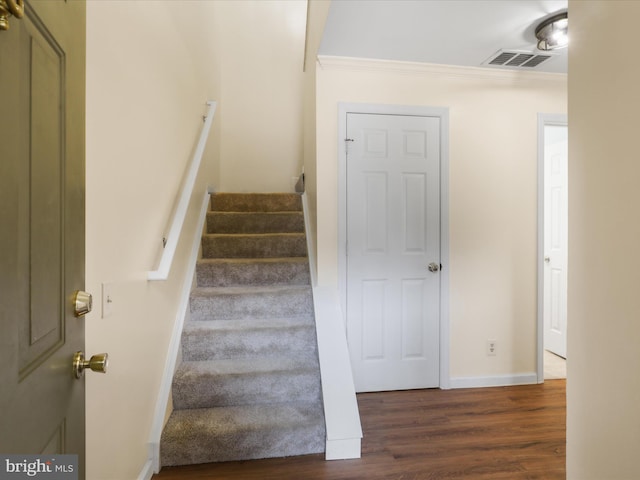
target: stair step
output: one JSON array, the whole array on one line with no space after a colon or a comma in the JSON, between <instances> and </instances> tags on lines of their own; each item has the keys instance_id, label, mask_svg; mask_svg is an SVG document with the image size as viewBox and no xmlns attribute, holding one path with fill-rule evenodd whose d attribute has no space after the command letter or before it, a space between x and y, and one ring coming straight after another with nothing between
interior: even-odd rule
<instances>
[{"instance_id":1,"label":"stair step","mask_svg":"<svg viewBox=\"0 0 640 480\"><path fill-rule=\"evenodd\" d=\"M290 403L284 404L224 407L205 409L175 410L171 415L163 432L161 442L161 466L167 466L299 455L323 452L325 447L325 432L322 406L316 403Z\"/></svg>"},{"instance_id":2,"label":"stair step","mask_svg":"<svg viewBox=\"0 0 640 480\"><path fill-rule=\"evenodd\" d=\"M182 353L183 361L204 361L208 360L240 358L274 355L293 355L297 356L306 355L317 357L317 347L314 321L312 317L230 320L200 321L190 321L185 323L182 336Z\"/></svg>"},{"instance_id":3,"label":"stair step","mask_svg":"<svg viewBox=\"0 0 640 480\"><path fill-rule=\"evenodd\" d=\"M296 194L286 193L217 193L211 196L211 211L244 212L265 212L288 211L302 211L302 204L300 195Z\"/></svg>"},{"instance_id":4,"label":"stair step","mask_svg":"<svg viewBox=\"0 0 640 480\"><path fill-rule=\"evenodd\" d=\"M309 265L307 257L292 257L288 258L242 259L203 259L198 261L196 269L197 273L197 286L202 287L252 286L267 285L306 285L310 283Z\"/></svg>"},{"instance_id":5,"label":"stair step","mask_svg":"<svg viewBox=\"0 0 640 480\"><path fill-rule=\"evenodd\" d=\"M310 286L303 286L294 285L290 286L223 287L198 287L191 292L190 302L191 321L196 321L269 317L313 315L313 306L312 291Z\"/></svg>"},{"instance_id":6,"label":"stair step","mask_svg":"<svg viewBox=\"0 0 640 480\"><path fill-rule=\"evenodd\" d=\"M202 253L204 258L267 258L290 257L307 257L306 238L303 233L269 233L267 234L205 234L202 238Z\"/></svg>"},{"instance_id":7,"label":"stair step","mask_svg":"<svg viewBox=\"0 0 640 480\"><path fill-rule=\"evenodd\" d=\"M207 233L224 233L228 234L243 233L283 233L287 232L291 233L295 232L300 233L304 232L304 218L302 212L213 212L209 211L207 215Z\"/></svg>"},{"instance_id":8,"label":"stair step","mask_svg":"<svg viewBox=\"0 0 640 480\"><path fill-rule=\"evenodd\" d=\"M296 401L317 402L321 400L320 382L317 375L318 363L315 356L272 356L237 359L226 359L210 361L188 361L181 364L175 374L173 384L173 404L175 409L186 409Z\"/></svg>"}]
</instances>

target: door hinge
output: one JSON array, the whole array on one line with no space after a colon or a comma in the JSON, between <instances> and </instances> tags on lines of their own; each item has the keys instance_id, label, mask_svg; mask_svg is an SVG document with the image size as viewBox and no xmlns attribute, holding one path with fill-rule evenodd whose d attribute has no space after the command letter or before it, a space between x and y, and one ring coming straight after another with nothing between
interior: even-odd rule
<instances>
[{"instance_id":1,"label":"door hinge","mask_svg":"<svg viewBox=\"0 0 640 480\"><path fill-rule=\"evenodd\" d=\"M345 151L348 156L349 153L349 144L354 142L355 140L351 138L346 138L344 139L345 143Z\"/></svg>"}]
</instances>

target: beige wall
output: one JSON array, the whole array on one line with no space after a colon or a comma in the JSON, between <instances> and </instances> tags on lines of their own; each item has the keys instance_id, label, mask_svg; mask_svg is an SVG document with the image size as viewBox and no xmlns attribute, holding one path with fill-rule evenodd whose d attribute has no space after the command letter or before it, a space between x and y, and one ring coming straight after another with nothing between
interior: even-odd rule
<instances>
[{"instance_id":1,"label":"beige wall","mask_svg":"<svg viewBox=\"0 0 640 480\"><path fill-rule=\"evenodd\" d=\"M588 2L570 1L571 43L569 58L569 241L567 432L567 478L573 480L623 480L640 478L640 407L640 297L638 290L640 283L640 223L638 219L640 166L637 144L640 104L640 66L628 58L635 58L637 21L640 16L640 2L606 0Z\"/></svg>"},{"instance_id":2,"label":"beige wall","mask_svg":"<svg viewBox=\"0 0 640 480\"><path fill-rule=\"evenodd\" d=\"M87 2L87 290L94 294L96 310L87 317L87 354L105 351L111 355L108 375L87 375L87 445L88 479L136 479L148 457L147 443L171 330L176 316L197 210L207 183L219 191L293 191L292 177L299 175L303 161L303 65L306 1L210 1L184 0L179 3L160 0ZM197 139L207 99L217 100L218 108L204 162L186 222L187 237L181 241L168 282L146 282L147 271L155 267L179 186ZM113 315L100 319L101 283L112 283Z\"/></svg>"},{"instance_id":3,"label":"beige wall","mask_svg":"<svg viewBox=\"0 0 640 480\"><path fill-rule=\"evenodd\" d=\"M147 442L171 329L175 318L191 236L180 243L169 280L165 282L147 282L147 271L155 268L163 234L172 210L181 179L202 125L205 101L218 95L215 76L210 65L205 68L192 57L203 22L198 22L187 9L176 11L174 3L162 1L126 2L87 2L87 16L86 269L86 289L94 295L94 311L86 317L86 354L108 352L111 358L107 375L87 374L87 478L94 480L132 479L137 477L148 456ZM192 234L205 182L216 184L216 145L209 145L201 172L203 176L196 186L197 195L190 207L184 231ZM100 314L102 282L112 282L113 315L103 319ZM210 11L208 2L195 2L201 15ZM189 22L190 29L180 28L183 21Z\"/></svg>"},{"instance_id":4,"label":"beige wall","mask_svg":"<svg viewBox=\"0 0 640 480\"><path fill-rule=\"evenodd\" d=\"M226 191L245 192L293 192L292 177L300 176L303 160L303 66L306 14L306 0L254 1L215 1L216 19L215 28L220 48L221 94L220 111L223 118L221 136L221 189Z\"/></svg>"},{"instance_id":5,"label":"beige wall","mask_svg":"<svg viewBox=\"0 0 640 480\"><path fill-rule=\"evenodd\" d=\"M320 286L338 286L338 190L337 127L339 102L449 107L450 121L450 185L450 266L450 309L451 343L450 372L452 377L487 376L536 372L536 354L537 113L566 113L566 76L556 75L368 61L323 58L317 72L317 138L318 274ZM486 340L490 338L497 340L498 353L494 358L486 356Z\"/></svg>"}]
</instances>

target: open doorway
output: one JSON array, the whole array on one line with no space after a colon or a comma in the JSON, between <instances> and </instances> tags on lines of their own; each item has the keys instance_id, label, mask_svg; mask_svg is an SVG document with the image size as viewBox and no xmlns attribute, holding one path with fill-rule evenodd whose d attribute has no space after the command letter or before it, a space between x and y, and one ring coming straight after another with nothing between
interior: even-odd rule
<instances>
[{"instance_id":1,"label":"open doorway","mask_svg":"<svg viewBox=\"0 0 640 480\"><path fill-rule=\"evenodd\" d=\"M568 185L567 159L568 155L568 131L566 115L556 115L540 114L538 122L538 311L538 382L542 382L546 379L566 378L567 312Z\"/></svg>"}]
</instances>

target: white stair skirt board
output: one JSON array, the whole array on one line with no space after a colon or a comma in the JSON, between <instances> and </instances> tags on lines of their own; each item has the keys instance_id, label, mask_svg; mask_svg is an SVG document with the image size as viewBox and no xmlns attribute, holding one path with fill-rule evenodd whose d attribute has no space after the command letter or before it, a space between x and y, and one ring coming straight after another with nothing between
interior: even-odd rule
<instances>
[{"instance_id":1,"label":"white stair skirt board","mask_svg":"<svg viewBox=\"0 0 640 480\"><path fill-rule=\"evenodd\" d=\"M488 376L466 377L454 377L450 379L450 388L454 389L465 388L474 388L489 387L537 384L537 372L529 372L529 373Z\"/></svg>"},{"instance_id":2,"label":"white stair skirt board","mask_svg":"<svg viewBox=\"0 0 640 480\"><path fill-rule=\"evenodd\" d=\"M209 186L202 199L198 221L193 236L188 266L182 288L180 304L178 308L167 355L164 372L155 408L153 422L148 443L149 457L152 472L158 473L160 469L160 439L165 420L174 372L176 367L182 331L189 304L189 299L194 276L201 239L201 234L203 229L210 200L210 194L214 189ZM149 462L143 466L139 479L151 479L146 474Z\"/></svg>"},{"instance_id":3,"label":"white stair skirt board","mask_svg":"<svg viewBox=\"0 0 640 480\"><path fill-rule=\"evenodd\" d=\"M355 459L361 458L361 438L353 438L355 439L333 440L327 440L326 447L326 461L336 460Z\"/></svg>"},{"instance_id":4,"label":"white stair skirt board","mask_svg":"<svg viewBox=\"0 0 640 480\"><path fill-rule=\"evenodd\" d=\"M313 292L316 317L316 328L321 376L326 429L327 433L325 459L330 460L360 458L362 432L345 332L337 294L333 289L314 287Z\"/></svg>"},{"instance_id":5,"label":"white stair skirt board","mask_svg":"<svg viewBox=\"0 0 640 480\"><path fill-rule=\"evenodd\" d=\"M302 200L312 284L316 322L316 329L325 415L326 435L326 445L325 456L326 460L352 459L361 457L361 446L362 432L346 337L344 323L337 290L317 286L317 279L315 267L315 250L312 243L306 193L302 193Z\"/></svg>"}]
</instances>

